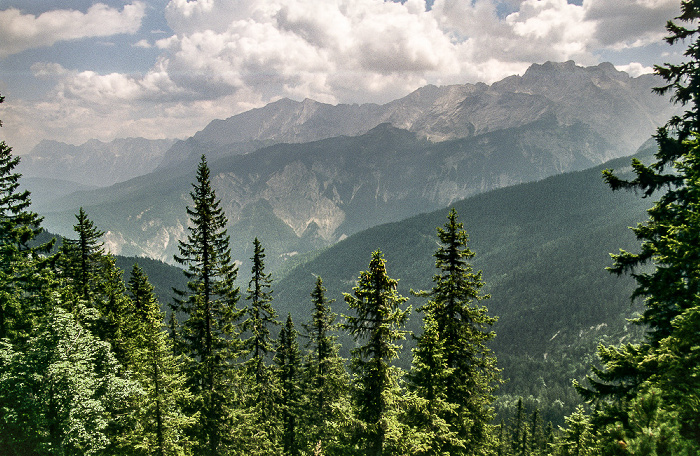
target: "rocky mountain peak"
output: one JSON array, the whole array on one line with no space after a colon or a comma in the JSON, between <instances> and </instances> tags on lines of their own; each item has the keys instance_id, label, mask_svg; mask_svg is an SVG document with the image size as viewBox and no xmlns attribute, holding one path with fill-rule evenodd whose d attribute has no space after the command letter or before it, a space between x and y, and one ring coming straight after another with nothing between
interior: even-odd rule
<instances>
[{"instance_id":1,"label":"rocky mountain peak","mask_svg":"<svg viewBox=\"0 0 700 456\"><path fill-rule=\"evenodd\" d=\"M187 159L192 163L205 150L214 157L248 153L263 146L280 143L301 143L339 136L354 136L363 134L382 123L388 122L395 127L411 131L434 142L463 138L490 131L521 126L551 110L563 124L585 123L600 128L606 139L619 144L624 153L631 153L639 146L640 138L651 135L658 124L669 117L674 107L650 91L659 81L649 74L633 79L609 63L588 67L577 66L574 61L535 63L521 76L511 76L491 85L482 83L444 86L427 85L416 90L404 97L386 104L332 105L309 99L299 101L280 99L263 107L235 115L225 120L214 121L187 141L175 145L164 162L164 166L173 165ZM635 119L636 128L628 129L629 119Z\"/></svg>"}]
</instances>

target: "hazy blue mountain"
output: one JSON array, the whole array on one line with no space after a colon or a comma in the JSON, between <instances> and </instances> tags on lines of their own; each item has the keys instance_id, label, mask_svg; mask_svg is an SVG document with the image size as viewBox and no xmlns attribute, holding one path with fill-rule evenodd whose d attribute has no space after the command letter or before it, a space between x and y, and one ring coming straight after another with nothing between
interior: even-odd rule
<instances>
[{"instance_id":1,"label":"hazy blue mountain","mask_svg":"<svg viewBox=\"0 0 700 456\"><path fill-rule=\"evenodd\" d=\"M53 201L64 198L68 195L76 192L94 190L97 186L86 185L71 181L58 179L35 177L27 177L23 176L21 180L21 185L23 189L31 189L31 199L34 209L38 208L50 207Z\"/></svg>"},{"instance_id":2,"label":"hazy blue mountain","mask_svg":"<svg viewBox=\"0 0 700 456\"><path fill-rule=\"evenodd\" d=\"M493 313L502 316L498 326L509 330L500 335L496 345L514 345L514 351L532 351L534 347L542 354L547 351L547 342L563 327L575 322L585 328L607 322L611 316L628 311L629 282L610 275L604 268L612 264L608 254L621 248L633 249L636 244L633 233L627 228L647 219L645 211L653 202L631 192L613 192L602 182L601 169L614 168L619 175L631 170L629 158L622 158L583 171L561 174L538 181L485 192L451 204L457 211L470 237L470 247L477 255L473 262L483 273L492 297L488 304ZM390 276L400 279L399 291L407 295L410 289L427 289L431 287L434 270L433 254L437 245L436 227L444 224L449 209L445 208L396 222L379 225L352 235L332 246L311 255L296 267L284 273L275 288L278 292L275 299L281 314L292 311L293 315L310 309L311 303L307 298L313 287L315 275L322 275L330 296L338 299L337 308L342 309L341 292L349 292L360 270L366 269L372 250L381 249L386 255ZM519 322L526 315L528 320L535 316L547 324L521 326ZM637 156L649 158L649 148Z\"/></svg>"},{"instance_id":3,"label":"hazy blue mountain","mask_svg":"<svg viewBox=\"0 0 700 456\"><path fill-rule=\"evenodd\" d=\"M468 137L499 130L523 126L543 116L553 115L561 125L585 124L597 132L613 146L608 159L633 153L641 143L640 138L649 137L657 126L667 120L674 108L667 100L652 93L651 88L661 84L661 80L652 75L631 78L627 73L617 71L610 63L584 68L569 62L531 65L523 76L512 76L491 85L481 83L437 87L432 85L421 88L405 97L386 104L330 105L307 99L300 102L285 99L221 120L214 120L204 129L185 141L178 141L168 152L160 167L170 167L183 163L194 164L204 152L213 159L234 154L247 153L265 146L280 143L302 143L344 135L351 136L362 135L383 122L415 133L420 137L435 142Z\"/></svg>"},{"instance_id":4,"label":"hazy blue mountain","mask_svg":"<svg viewBox=\"0 0 700 456\"><path fill-rule=\"evenodd\" d=\"M613 146L584 124L560 125L552 114L526 125L461 139L433 143L410 132L383 124L360 136L334 138L303 144L278 144L248 154L227 157L210 163L213 184L229 219L234 259L244 262L249 258L252 239L259 236L267 251L269 268L274 269L283 264L285 259L331 244L354 233L372 226L443 207L455 201L487 190L540 179L557 173L586 168L601 163ZM194 175L193 167L163 170L103 189L74 194L41 210L49 230L64 233L72 227L74 213L82 206L88 214L107 234L107 242L114 251L125 255L146 256L170 262L187 225L185 206L190 202L189 193Z\"/></svg>"},{"instance_id":5,"label":"hazy blue mountain","mask_svg":"<svg viewBox=\"0 0 700 456\"><path fill-rule=\"evenodd\" d=\"M83 185L104 187L153 171L161 161L166 152L172 145L175 140L149 140L142 138L124 138L106 142L91 140L77 146L55 141L44 140L34 147L30 153L22 156L18 169L25 177L53 179L76 182Z\"/></svg>"}]
</instances>

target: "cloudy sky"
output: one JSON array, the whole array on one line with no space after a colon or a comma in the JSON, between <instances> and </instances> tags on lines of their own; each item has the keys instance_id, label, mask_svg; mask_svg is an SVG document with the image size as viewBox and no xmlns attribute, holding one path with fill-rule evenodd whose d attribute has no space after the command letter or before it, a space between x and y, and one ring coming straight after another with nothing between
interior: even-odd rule
<instances>
[{"instance_id":1,"label":"cloudy sky","mask_svg":"<svg viewBox=\"0 0 700 456\"><path fill-rule=\"evenodd\" d=\"M286 96L298 100L309 98L328 103L385 103L429 83L440 85L483 81L490 83L512 74L522 74L531 63L573 60L584 66L609 61L634 75L650 71L652 64L678 61L682 48L672 48L662 42L665 21L679 14L679 0L406 0L402 3L377 0L57 0L0 0L0 93L7 98L0 107L1 137L19 154L27 153L42 138L78 144L92 138L107 140L119 137L184 138L203 128L211 119L224 118Z\"/></svg>"}]
</instances>

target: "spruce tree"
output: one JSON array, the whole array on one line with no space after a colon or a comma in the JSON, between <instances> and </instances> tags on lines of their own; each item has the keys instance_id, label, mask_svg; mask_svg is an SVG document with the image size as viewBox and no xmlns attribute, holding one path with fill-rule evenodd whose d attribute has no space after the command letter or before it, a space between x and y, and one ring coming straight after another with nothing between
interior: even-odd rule
<instances>
[{"instance_id":1,"label":"spruce tree","mask_svg":"<svg viewBox=\"0 0 700 456\"><path fill-rule=\"evenodd\" d=\"M97 323L96 333L101 339L111 343L116 358L124 367L128 366L130 357L128 336L131 324L130 311L130 301L127 295L127 289L123 279L124 272L116 266L116 258L110 254L106 254L102 259L102 269L99 277L94 278L97 283L95 295L93 298L100 317Z\"/></svg>"},{"instance_id":2,"label":"spruce tree","mask_svg":"<svg viewBox=\"0 0 700 456\"><path fill-rule=\"evenodd\" d=\"M423 455L444 454L448 449L463 448L463 443L458 437L456 430L449 424L457 415L457 408L448 398L444 387L447 377L453 374L453 369L448 367L444 347L444 342L440 337L435 319L430 313L424 316L422 335L417 338L416 346L413 351L413 359L411 370L407 376L407 382L408 388L415 396L406 421L417 430L417 440L421 442L414 454Z\"/></svg>"},{"instance_id":3,"label":"spruce tree","mask_svg":"<svg viewBox=\"0 0 700 456\"><path fill-rule=\"evenodd\" d=\"M583 406L579 405L573 413L565 418L566 428L560 428L561 435L556 441L553 449L556 456L592 456L598 454L593 445L594 436L589 416L584 411Z\"/></svg>"},{"instance_id":4,"label":"spruce tree","mask_svg":"<svg viewBox=\"0 0 700 456\"><path fill-rule=\"evenodd\" d=\"M537 456L546 454L546 444L545 431L539 409L535 408L532 415L530 428L531 428L530 444L529 445L531 454Z\"/></svg>"},{"instance_id":5,"label":"spruce tree","mask_svg":"<svg viewBox=\"0 0 700 456\"><path fill-rule=\"evenodd\" d=\"M305 367L304 411L305 445L310 450L320 444L319 450L333 451L342 445L343 429L342 423L348 421L350 414L348 398L348 385L349 379L345 366L345 361L339 354L340 346L337 340L337 332L341 326L336 322L337 316L332 310L330 304L334 301L326 299L326 289L320 276L316 280L315 286L311 294L313 309L310 321L303 325L304 335L307 339Z\"/></svg>"},{"instance_id":6,"label":"spruce tree","mask_svg":"<svg viewBox=\"0 0 700 456\"><path fill-rule=\"evenodd\" d=\"M77 239L64 238L60 253L60 274L67 285L61 291L66 308L74 313L83 326L91 330L96 336L112 345L114 353L121 365L126 366L128 356L126 334L128 322L128 299L123 277L123 271L116 266L116 260L114 256L105 251L104 244L101 239L104 233L96 227L82 207L76 215L76 223L73 228L77 235ZM97 313L85 312L85 309L95 309Z\"/></svg>"},{"instance_id":7,"label":"spruce tree","mask_svg":"<svg viewBox=\"0 0 700 456\"><path fill-rule=\"evenodd\" d=\"M287 318L285 325L280 329L274 361L277 367L277 374L280 386L280 402L278 406L281 410L282 432L282 449L284 455L296 456L300 454L300 443L301 389L301 355L298 344L298 334L295 328L290 314Z\"/></svg>"},{"instance_id":8,"label":"spruce tree","mask_svg":"<svg viewBox=\"0 0 700 456\"><path fill-rule=\"evenodd\" d=\"M37 246L30 245L42 231L40 224L43 219L29 209L31 203L29 191L21 191L19 181L22 175L14 171L21 158L12 156L12 149L4 141L0 141L0 339L5 338L15 339L27 337L37 318L46 311L46 301L42 296L42 290L48 286L49 269L54 258L47 255L53 245L53 241ZM0 103L4 102L4 97L0 96Z\"/></svg>"},{"instance_id":9,"label":"spruce tree","mask_svg":"<svg viewBox=\"0 0 700 456\"><path fill-rule=\"evenodd\" d=\"M700 141L698 136L700 122L700 4L693 0L683 0L681 4L681 15L667 24L668 43L690 42L686 52L687 61L677 65L668 64L654 68L667 83L657 90L661 95L672 91L672 100L687 107L684 115L672 117L664 127L659 128L655 137L658 145L654 163L647 165L636 159L632 161L633 179L622 179L611 170L604 171L604 178L613 190L626 189L638 191L646 197L657 196L658 200L648 212L648 220L632 229L641 245L638 253L622 251L613 256L614 264L610 270L617 274L630 273L638 284L631 298L642 298L645 307L642 315L634 321L648 330L642 343L600 347L598 353L603 365L601 369L594 368L586 384L576 386L584 398L597 405L594 423L601 433L630 422L630 404L659 385L665 385L663 402L670 412L681 414L686 425L681 429L682 436L700 446L700 399L696 382L685 373L681 374L678 367L685 371L692 368L695 357L693 349L681 343L686 324L693 324L692 316L700 305L700 204ZM607 432L607 438L615 438Z\"/></svg>"},{"instance_id":10,"label":"spruce tree","mask_svg":"<svg viewBox=\"0 0 700 456\"><path fill-rule=\"evenodd\" d=\"M275 342L272 336L272 327L279 325L276 312L272 306L272 281L271 274L265 272L265 253L261 243L256 237L253 242L253 252L251 274L246 297L248 304L246 310L246 318L241 325L243 333L248 336L244 341L245 355L247 359L245 363L245 372L247 385L242 405L247 416L238 426L243 452L255 454L272 454L281 451L282 433L278 407L281 391L270 362L275 349Z\"/></svg>"},{"instance_id":11,"label":"spruce tree","mask_svg":"<svg viewBox=\"0 0 700 456\"><path fill-rule=\"evenodd\" d=\"M265 254L261 243L256 236L253 243L254 251L252 259L251 279L250 279L246 298L249 303L247 309L247 317L242 326L243 330L250 334L249 338L244 342L250 357L250 364L255 380L259 384L264 381L267 359L274 349L273 340L271 334L271 327L279 325L276 312L272 306L272 281L271 274L265 272L264 260Z\"/></svg>"},{"instance_id":12,"label":"spruce tree","mask_svg":"<svg viewBox=\"0 0 700 456\"><path fill-rule=\"evenodd\" d=\"M196 454L211 455L225 454L230 437L230 424L235 384L235 360L240 354L240 340L236 325L241 313L237 308L239 290L234 284L238 271L231 257L228 236L226 232L227 219L211 184L210 172L206 159L203 155L197 169L196 181L190 194L194 206L185 208L190 219L187 239L179 241L179 255L175 255L175 261L185 268L184 273L188 280L187 290L176 290L177 297L172 306L172 311L184 314L184 321L177 336L181 352L186 356L184 368L187 379L187 384L195 399L193 409L189 411L198 415L198 421L192 431Z\"/></svg>"},{"instance_id":13,"label":"spruce tree","mask_svg":"<svg viewBox=\"0 0 700 456\"><path fill-rule=\"evenodd\" d=\"M76 216L76 223L72 229L78 234L77 239L64 238L61 249L61 264L63 275L73 287L78 298L82 300L91 307L95 307L92 301L96 292L96 288L100 282L99 278L102 272L106 253L101 239L104 233L96 227L93 221L89 219L82 206Z\"/></svg>"},{"instance_id":14,"label":"spruce tree","mask_svg":"<svg viewBox=\"0 0 700 456\"><path fill-rule=\"evenodd\" d=\"M468 247L468 237L461 222L457 221L456 211L452 209L444 226L437 229L441 245L435 253L437 273L433 278L435 284L431 290L415 293L429 298L428 303L419 309L425 313L424 321L435 327L428 327L419 339L413 365L422 366L423 370L434 369L433 373L417 373L411 377L412 388L419 392L426 401L430 397L439 399L441 406L440 418L448 424L450 432L443 432L442 449L452 454L481 454L492 446L494 437L491 422L493 415L491 406L495 389L500 380L500 372L496 366L496 359L486 344L496 335L490 329L497 319L488 315L488 308L477 304L488 297L480 292L484 284L481 271L474 272L469 260L475 255Z\"/></svg>"},{"instance_id":15,"label":"spruce tree","mask_svg":"<svg viewBox=\"0 0 700 456\"><path fill-rule=\"evenodd\" d=\"M173 355L172 342L164 328L164 317L147 276L136 263L131 272L128 288L131 299L130 305L131 315L129 338L130 344L130 359L129 368L133 373L133 378L140 382L145 394L140 398L137 409L138 432L132 446L141 449L148 456L172 456L189 454L191 443L187 438L185 431L194 424L194 420L182 411L192 400L192 396L185 384L186 379L180 370L181 358Z\"/></svg>"},{"instance_id":16,"label":"spruce tree","mask_svg":"<svg viewBox=\"0 0 700 456\"><path fill-rule=\"evenodd\" d=\"M522 452L523 448L522 444L523 442L523 436L526 424L525 423L525 414L522 397L518 399L516 410L516 415L514 418L513 430L511 438L511 442L512 450L514 455L518 455Z\"/></svg>"},{"instance_id":17,"label":"spruce tree","mask_svg":"<svg viewBox=\"0 0 700 456\"><path fill-rule=\"evenodd\" d=\"M406 442L400 442L401 435L397 404L401 396L399 383L403 375L402 370L394 365L393 361L399 357L399 352L402 347L396 343L405 339L407 333L404 329L411 308L400 309L407 299L398 294L396 290L398 281L389 277L386 270L386 263L380 250L372 253L369 269L360 273L357 285L351 294L345 293L344 298L350 309L354 311L355 315L346 316L346 328L358 345L352 352L351 368L355 376L353 383L353 398L359 425L355 443L363 454L377 456L388 454L397 454L399 445Z\"/></svg>"}]
</instances>

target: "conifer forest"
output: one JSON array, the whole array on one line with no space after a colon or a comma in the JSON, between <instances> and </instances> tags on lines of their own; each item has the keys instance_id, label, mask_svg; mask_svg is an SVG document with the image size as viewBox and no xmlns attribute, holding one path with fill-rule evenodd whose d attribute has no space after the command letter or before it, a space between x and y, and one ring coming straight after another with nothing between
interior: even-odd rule
<instances>
[{"instance_id":1,"label":"conifer forest","mask_svg":"<svg viewBox=\"0 0 700 456\"><path fill-rule=\"evenodd\" d=\"M186 286L172 291L172 299L161 303L145 271L137 263L129 270L121 270L101 240L107 227L97 226L82 208L75 216L74 237L42 242L42 217L30 209L30 191L23 190L18 158L4 141L0 143L0 455L220 456L227 455L436 455L551 456L700 455L700 25L700 1L683 0L680 16L667 22L668 43L686 42L685 63L658 65L655 71L666 83L656 90L686 109L657 130L655 162L647 165L633 158L631 179L606 169L602 177L612 191L632 191L655 202L646 219L633 228L639 248L614 254L609 271L617 275L631 275L636 283L632 297L641 299L645 308L633 323L645 332L640 341L598 346L598 360L585 379L573 383L580 404L560 423L545 422L542 411L520 399L511 414L497 417L494 404L503 381L497 358L489 346L498 316L488 312L487 278L473 268L469 238L463 223L470 216L451 209L442 226L436 227L432 288L402 296L382 251L375 250L343 294L345 312L334 313L321 275L306 284L312 311L300 322L275 311L273 275L265 269L265 245L257 238L252 239L251 271L241 270L231 255L227 218L213 187L206 155L198 162L185 210L190 221L174 259L184 273ZM421 331L413 334L406 327L410 318L423 322ZM340 339L352 341L343 351ZM411 366L396 362L403 355Z\"/></svg>"}]
</instances>

